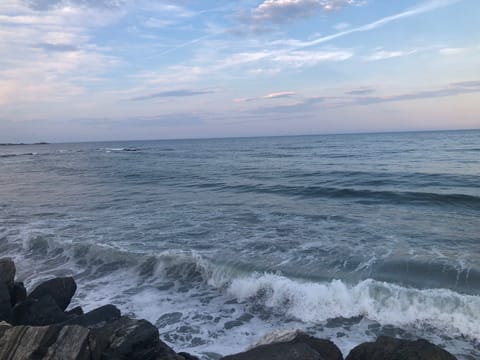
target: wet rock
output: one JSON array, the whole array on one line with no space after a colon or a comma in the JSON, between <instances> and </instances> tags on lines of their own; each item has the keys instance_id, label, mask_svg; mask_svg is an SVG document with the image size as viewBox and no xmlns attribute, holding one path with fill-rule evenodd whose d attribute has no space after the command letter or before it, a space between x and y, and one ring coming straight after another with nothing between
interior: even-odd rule
<instances>
[{"instance_id":1,"label":"wet rock","mask_svg":"<svg viewBox=\"0 0 480 360\"><path fill-rule=\"evenodd\" d=\"M55 324L64 322L68 320L70 316L64 313L59 307L56 301L49 295L46 295L39 299L29 299L16 305L13 310L13 321L15 325L23 325L42 326Z\"/></svg>"},{"instance_id":2,"label":"wet rock","mask_svg":"<svg viewBox=\"0 0 480 360\"><path fill-rule=\"evenodd\" d=\"M123 317L100 328L93 329L92 331L96 336L99 345L104 349L102 355L104 359L155 360L153 359L164 360L183 360L176 353L159 339L158 329L150 323L144 320L134 320L127 317Z\"/></svg>"},{"instance_id":3,"label":"wet rock","mask_svg":"<svg viewBox=\"0 0 480 360\"><path fill-rule=\"evenodd\" d=\"M23 282L15 282L13 286L10 290L11 305L13 306L16 304L26 300L27 296L27 292L24 286Z\"/></svg>"},{"instance_id":4,"label":"wet rock","mask_svg":"<svg viewBox=\"0 0 480 360\"><path fill-rule=\"evenodd\" d=\"M384 336L380 336L375 342L370 342L361 344L354 348L345 359L348 360L456 360L456 358L451 354L437 346L423 339L414 341L404 340Z\"/></svg>"},{"instance_id":5,"label":"wet rock","mask_svg":"<svg viewBox=\"0 0 480 360\"><path fill-rule=\"evenodd\" d=\"M103 326L107 323L118 319L121 317L121 313L119 309L114 306L109 304L98 308L86 313L86 314L72 318L66 321L65 324L70 325L77 325L85 327L99 327Z\"/></svg>"},{"instance_id":6,"label":"wet rock","mask_svg":"<svg viewBox=\"0 0 480 360\"><path fill-rule=\"evenodd\" d=\"M16 270L15 264L11 258L3 258L1 259L0 260L0 282L5 284L9 288L13 287Z\"/></svg>"},{"instance_id":7,"label":"wet rock","mask_svg":"<svg viewBox=\"0 0 480 360\"><path fill-rule=\"evenodd\" d=\"M263 341L269 341L272 343L260 345L243 353L229 356L222 358L226 360L248 360L253 359L264 360L274 360L278 359L291 360L301 359L324 360L343 360L343 356L341 352L335 344L328 340L318 339L298 331L292 332L279 332L270 336L265 337Z\"/></svg>"},{"instance_id":8,"label":"wet rock","mask_svg":"<svg viewBox=\"0 0 480 360\"><path fill-rule=\"evenodd\" d=\"M67 308L76 290L77 286L73 278L71 277L64 277L62 278L55 278L42 283L33 290L28 296L29 299L39 299L43 296L48 295L52 297L63 312Z\"/></svg>"},{"instance_id":9,"label":"wet rock","mask_svg":"<svg viewBox=\"0 0 480 360\"><path fill-rule=\"evenodd\" d=\"M7 284L1 283L0 284L0 321L5 321L9 323L11 323L13 319L13 312L12 308L10 295L9 290L6 285Z\"/></svg>"}]
</instances>

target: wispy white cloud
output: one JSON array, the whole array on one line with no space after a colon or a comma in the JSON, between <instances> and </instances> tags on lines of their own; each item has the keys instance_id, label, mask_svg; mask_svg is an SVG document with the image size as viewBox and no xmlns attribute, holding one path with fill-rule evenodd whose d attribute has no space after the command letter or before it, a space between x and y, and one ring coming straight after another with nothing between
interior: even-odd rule
<instances>
[{"instance_id":1,"label":"wispy white cloud","mask_svg":"<svg viewBox=\"0 0 480 360\"><path fill-rule=\"evenodd\" d=\"M99 75L119 62L117 58L109 54L108 49L100 48L91 41L90 29L110 23L121 16L117 7L106 8L108 3L82 1L77 3L73 1L32 1L8 0L0 3L0 103L5 104L12 102L26 102L59 101L68 97L75 96L85 93L84 85L92 79L98 81Z\"/></svg>"}]
</instances>

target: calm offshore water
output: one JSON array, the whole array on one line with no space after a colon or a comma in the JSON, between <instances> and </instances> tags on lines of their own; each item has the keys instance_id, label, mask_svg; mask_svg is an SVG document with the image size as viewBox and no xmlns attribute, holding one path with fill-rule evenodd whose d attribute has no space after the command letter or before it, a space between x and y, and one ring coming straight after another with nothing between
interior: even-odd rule
<instances>
[{"instance_id":1,"label":"calm offshore water","mask_svg":"<svg viewBox=\"0 0 480 360\"><path fill-rule=\"evenodd\" d=\"M124 311L157 324L163 337L178 350L186 350L208 358L243 350L271 330L300 328L321 337L331 338L346 353L356 344L384 334L410 338L423 337L442 345L463 359L480 358L480 131L406 133L197 140L64 144L0 147L0 254L17 259L19 276L29 287L50 276L74 275L79 285L76 302L88 310L106 303L114 303Z\"/></svg>"}]
</instances>

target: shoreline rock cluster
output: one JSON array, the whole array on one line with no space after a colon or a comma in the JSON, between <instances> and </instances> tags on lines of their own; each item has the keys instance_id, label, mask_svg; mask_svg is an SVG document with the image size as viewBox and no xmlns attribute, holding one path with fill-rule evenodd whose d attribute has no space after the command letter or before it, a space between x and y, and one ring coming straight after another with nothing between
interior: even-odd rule
<instances>
[{"instance_id":1,"label":"shoreline rock cluster","mask_svg":"<svg viewBox=\"0 0 480 360\"><path fill-rule=\"evenodd\" d=\"M55 278L44 282L28 293L23 284L15 281L16 268L14 262L8 258L0 259L0 359L23 360L105 360L109 359L148 360L199 360L195 356L182 352L177 353L161 340L158 329L148 321L135 319L125 316L113 305L106 305L85 313L80 306L67 310L78 286L72 277ZM318 339L298 331L284 336L270 339L268 343L259 345L239 354L225 356L219 360L455 360L455 356L425 340L410 341L381 336L374 342L359 344L344 358L337 346L330 340Z\"/></svg>"}]
</instances>

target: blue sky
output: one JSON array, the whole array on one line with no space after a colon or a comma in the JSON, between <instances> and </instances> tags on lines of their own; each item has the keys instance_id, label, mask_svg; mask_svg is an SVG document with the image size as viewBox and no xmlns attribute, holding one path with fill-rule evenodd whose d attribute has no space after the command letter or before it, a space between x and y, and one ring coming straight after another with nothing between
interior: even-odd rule
<instances>
[{"instance_id":1,"label":"blue sky","mask_svg":"<svg viewBox=\"0 0 480 360\"><path fill-rule=\"evenodd\" d=\"M480 128L480 0L255 0L226 1L214 0L195 1L187 0L2 0L0 4L0 141L69 141L309 134L346 132Z\"/></svg>"}]
</instances>

